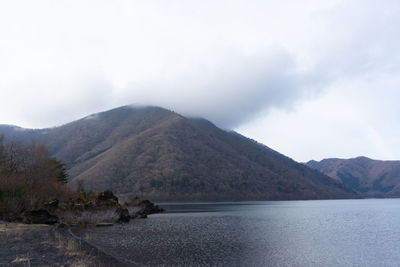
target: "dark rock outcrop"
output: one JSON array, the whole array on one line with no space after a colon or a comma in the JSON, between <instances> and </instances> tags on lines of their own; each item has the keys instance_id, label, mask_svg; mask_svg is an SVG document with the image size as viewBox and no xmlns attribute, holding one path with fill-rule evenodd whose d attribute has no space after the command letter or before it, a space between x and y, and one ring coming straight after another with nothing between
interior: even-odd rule
<instances>
[{"instance_id":1,"label":"dark rock outcrop","mask_svg":"<svg viewBox=\"0 0 400 267\"><path fill-rule=\"evenodd\" d=\"M119 217L118 221L121 222L129 222L131 218L131 217L127 208L121 207L119 207L116 212L119 216Z\"/></svg>"},{"instance_id":2,"label":"dark rock outcrop","mask_svg":"<svg viewBox=\"0 0 400 267\"><path fill-rule=\"evenodd\" d=\"M26 211L21 214L21 218L23 223L32 224L54 224L58 222L58 217L49 213L48 211L43 209L38 209L40 210L36 210Z\"/></svg>"},{"instance_id":3,"label":"dark rock outcrop","mask_svg":"<svg viewBox=\"0 0 400 267\"><path fill-rule=\"evenodd\" d=\"M158 213L160 213L164 211L165 210L161 208L150 201L148 200L142 200L138 205L140 208L140 210L135 213L134 217L137 218L147 218L147 215Z\"/></svg>"},{"instance_id":4,"label":"dark rock outcrop","mask_svg":"<svg viewBox=\"0 0 400 267\"><path fill-rule=\"evenodd\" d=\"M71 225L109 225L117 222L121 223L125 223L135 218L147 218L148 215L165 211L147 199L142 201L137 197L133 201L120 204L117 197L111 191L107 190L99 193L82 191L67 200L61 202L56 199L44 202L41 209L33 210L27 210L21 213L16 213L0 208L0 220L15 222L21 222L29 224L54 224L60 221L62 225L66 224Z\"/></svg>"},{"instance_id":5,"label":"dark rock outcrop","mask_svg":"<svg viewBox=\"0 0 400 267\"><path fill-rule=\"evenodd\" d=\"M142 209L144 214L149 215L151 214L163 212L164 210L150 201L148 200L144 200L140 202L139 205Z\"/></svg>"}]
</instances>

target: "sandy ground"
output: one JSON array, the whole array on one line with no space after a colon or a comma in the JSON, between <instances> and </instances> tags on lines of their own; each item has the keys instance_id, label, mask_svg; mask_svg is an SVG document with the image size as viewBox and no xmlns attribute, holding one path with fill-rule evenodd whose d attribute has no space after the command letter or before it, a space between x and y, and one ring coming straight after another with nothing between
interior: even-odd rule
<instances>
[{"instance_id":1,"label":"sandy ground","mask_svg":"<svg viewBox=\"0 0 400 267\"><path fill-rule=\"evenodd\" d=\"M29 225L14 223L8 223L0 221L0 266L108 266L126 266L114 258L105 254L92 246L84 240L79 240L71 236L67 228L58 228L54 226L42 225Z\"/></svg>"}]
</instances>

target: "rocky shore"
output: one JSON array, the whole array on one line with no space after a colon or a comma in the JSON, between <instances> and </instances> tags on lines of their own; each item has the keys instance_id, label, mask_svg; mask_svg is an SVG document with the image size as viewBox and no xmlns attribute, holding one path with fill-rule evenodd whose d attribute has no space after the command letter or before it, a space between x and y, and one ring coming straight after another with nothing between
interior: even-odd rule
<instances>
[{"instance_id":1,"label":"rocky shore","mask_svg":"<svg viewBox=\"0 0 400 267\"><path fill-rule=\"evenodd\" d=\"M42 208L34 210L26 210L18 215L4 210L0 211L0 266L135 266L135 264L117 259L107 254L89 242L90 236L77 237L71 232L71 227L91 227L110 226L116 223L126 223L133 219L142 219L151 214L164 211L149 201L136 198L127 202L120 202L116 196L110 191L105 191L98 194L92 193L85 193L67 201L61 203L56 199L44 204Z\"/></svg>"},{"instance_id":2,"label":"rocky shore","mask_svg":"<svg viewBox=\"0 0 400 267\"><path fill-rule=\"evenodd\" d=\"M104 191L97 194L93 192L82 192L76 196L60 203L57 198L43 204L41 208L32 210L26 210L20 213L12 212L8 210L0 210L0 220L11 222L18 222L28 224L60 224L73 226L75 225L92 226L96 225L101 226L106 225L110 225L114 223L124 223L128 222L132 219L141 218L145 218L149 215L155 213L163 212L163 210L149 200L141 200L137 198L127 202L120 202L118 198L110 191Z\"/></svg>"}]
</instances>

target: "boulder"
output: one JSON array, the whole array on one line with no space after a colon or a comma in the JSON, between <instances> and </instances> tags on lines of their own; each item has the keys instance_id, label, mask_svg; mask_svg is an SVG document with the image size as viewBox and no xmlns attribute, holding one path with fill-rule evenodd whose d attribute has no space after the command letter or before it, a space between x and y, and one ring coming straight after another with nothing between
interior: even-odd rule
<instances>
[{"instance_id":1,"label":"boulder","mask_svg":"<svg viewBox=\"0 0 400 267\"><path fill-rule=\"evenodd\" d=\"M133 217L134 218L139 218L143 219L147 218L147 214L143 213L143 211L138 211L138 213L137 211Z\"/></svg>"},{"instance_id":2,"label":"boulder","mask_svg":"<svg viewBox=\"0 0 400 267\"><path fill-rule=\"evenodd\" d=\"M0 220L2 220L10 222L20 222L21 220L20 215L11 211L2 210L2 212L0 209Z\"/></svg>"},{"instance_id":3,"label":"boulder","mask_svg":"<svg viewBox=\"0 0 400 267\"><path fill-rule=\"evenodd\" d=\"M129 222L131 218L131 217L127 208L119 207L116 212L119 216L119 217L118 221L121 222Z\"/></svg>"}]
</instances>

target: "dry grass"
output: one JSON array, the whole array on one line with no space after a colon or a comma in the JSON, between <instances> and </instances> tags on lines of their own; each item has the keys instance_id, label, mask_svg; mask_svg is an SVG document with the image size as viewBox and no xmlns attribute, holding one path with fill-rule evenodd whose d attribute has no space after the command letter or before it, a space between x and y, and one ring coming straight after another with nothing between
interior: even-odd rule
<instances>
[{"instance_id":1,"label":"dry grass","mask_svg":"<svg viewBox=\"0 0 400 267\"><path fill-rule=\"evenodd\" d=\"M59 231L52 231L50 226L44 225L27 225L16 223L7 223L0 221L0 248L8 252L8 259L0 259L0 266L30 266L33 264L36 266L49 266L49 260L54 264L51 266L74 266L78 267L89 266L101 266L101 264L94 254L86 249L83 240L76 239ZM9 241L18 244L18 251L8 246ZM42 256L46 253L46 259L42 262ZM91 239L88 234L84 239ZM115 266L107 264L103 266ZM53 248L48 250L46 248Z\"/></svg>"},{"instance_id":2,"label":"dry grass","mask_svg":"<svg viewBox=\"0 0 400 267\"><path fill-rule=\"evenodd\" d=\"M25 266L29 266L30 267L31 265L30 261L29 254L28 254L24 256L17 255L15 259L11 262L14 263L18 263L22 264L21 263Z\"/></svg>"},{"instance_id":3,"label":"dry grass","mask_svg":"<svg viewBox=\"0 0 400 267\"><path fill-rule=\"evenodd\" d=\"M103 266L99 264L95 264L93 255L88 255L82 247L82 241L71 238L66 238L63 236L59 235L57 238L58 240L55 245L58 249L65 250L66 255L73 257L74 257L74 261L69 264L68 266L74 267L78 267L99 266L97 267Z\"/></svg>"},{"instance_id":4,"label":"dry grass","mask_svg":"<svg viewBox=\"0 0 400 267\"><path fill-rule=\"evenodd\" d=\"M65 249L69 251L69 252L73 252L75 253L79 251L81 251L81 242L80 240L76 240L72 238L66 238L60 234L56 232L55 237L55 243L53 244L55 247Z\"/></svg>"},{"instance_id":5,"label":"dry grass","mask_svg":"<svg viewBox=\"0 0 400 267\"><path fill-rule=\"evenodd\" d=\"M48 226L43 225L29 225L18 223L8 223L0 222L0 236L6 240L4 241L16 240L20 240L22 236L26 231L30 231L34 229L40 229Z\"/></svg>"},{"instance_id":6,"label":"dry grass","mask_svg":"<svg viewBox=\"0 0 400 267\"><path fill-rule=\"evenodd\" d=\"M66 211L59 215L60 221L70 225L74 225L75 224L85 226L95 225L99 223L113 223L117 221L119 217L115 210L116 209L109 209L105 210L101 210L87 211L78 212Z\"/></svg>"},{"instance_id":7,"label":"dry grass","mask_svg":"<svg viewBox=\"0 0 400 267\"><path fill-rule=\"evenodd\" d=\"M92 236L90 234L86 233L84 237L85 240L89 242L92 240Z\"/></svg>"},{"instance_id":8,"label":"dry grass","mask_svg":"<svg viewBox=\"0 0 400 267\"><path fill-rule=\"evenodd\" d=\"M70 237L66 237L56 232L55 236L55 240L53 244L55 247L61 250L64 250L66 255L71 256L76 258L76 261L72 263L68 266L93 266L93 257L89 255L85 254L87 253L82 249L82 244L81 240L74 240L76 239Z\"/></svg>"},{"instance_id":9,"label":"dry grass","mask_svg":"<svg viewBox=\"0 0 400 267\"><path fill-rule=\"evenodd\" d=\"M67 241L66 248L68 250L71 252L76 252L81 250L81 241L77 241L72 239L73 238L69 238Z\"/></svg>"}]
</instances>

